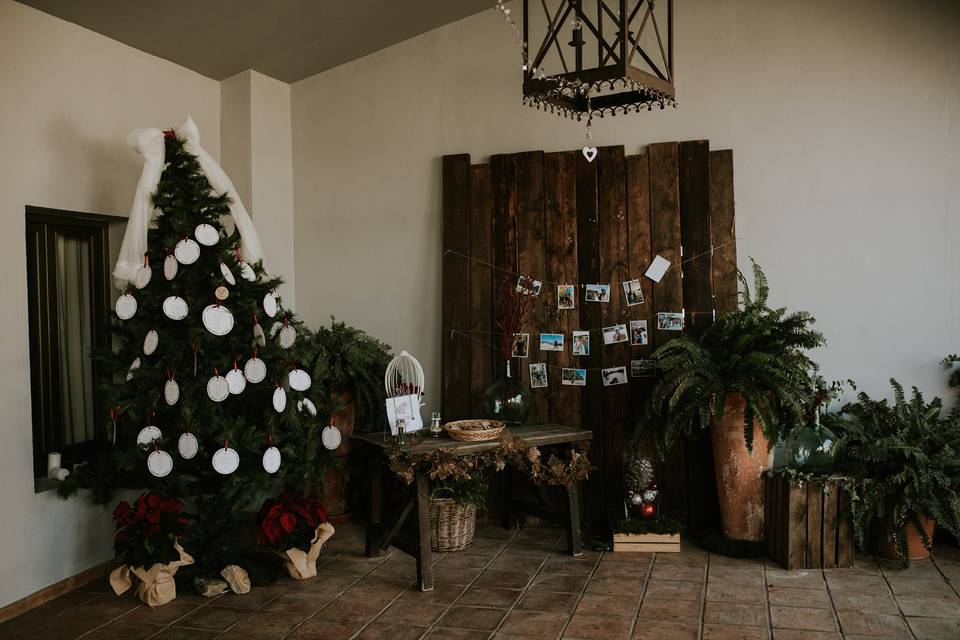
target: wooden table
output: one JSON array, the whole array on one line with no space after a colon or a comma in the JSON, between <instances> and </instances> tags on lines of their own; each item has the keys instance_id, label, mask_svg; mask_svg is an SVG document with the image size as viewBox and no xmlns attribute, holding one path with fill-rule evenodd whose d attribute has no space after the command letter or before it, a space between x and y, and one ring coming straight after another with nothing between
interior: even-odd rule
<instances>
[{"instance_id":1,"label":"wooden table","mask_svg":"<svg viewBox=\"0 0 960 640\"><path fill-rule=\"evenodd\" d=\"M417 469L412 494L391 522L382 523L383 505L382 494L383 470L388 464L386 452L394 443L386 442L382 433L353 435L354 443L368 452L369 511L366 540L366 553L369 558L378 555L392 545L414 557L417 562L418 580L422 591L433 590L433 574L429 516L429 479L423 470ZM504 484L503 516L502 521L505 528L511 528L513 512L524 512L565 525L568 551L573 555L582 555L579 499L576 487L561 487L565 494L565 507L560 515L543 506L516 499L512 494L511 469L506 467L507 478ZM513 426L509 432L532 446L567 445L572 449L578 442L592 439L592 431L555 424ZM422 441L414 445L409 444L404 447L405 451L418 454L429 453L441 448L451 450L460 456L491 450L499 446L499 441L477 442L457 442L444 434L439 438L433 438L425 431ZM404 525L415 512L417 525L410 532L403 531Z\"/></svg>"}]
</instances>

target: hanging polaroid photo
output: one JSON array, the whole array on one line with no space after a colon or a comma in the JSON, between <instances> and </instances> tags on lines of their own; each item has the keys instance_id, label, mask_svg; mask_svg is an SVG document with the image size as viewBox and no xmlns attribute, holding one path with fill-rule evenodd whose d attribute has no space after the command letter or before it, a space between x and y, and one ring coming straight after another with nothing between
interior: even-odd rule
<instances>
[{"instance_id":1,"label":"hanging polaroid photo","mask_svg":"<svg viewBox=\"0 0 960 640\"><path fill-rule=\"evenodd\" d=\"M561 381L562 385L573 386L586 386L587 369L569 368L563 368Z\"/></svg>"},{"instance_id":2,"label":"hanging polaroid photo","mask_svg":"<svg viewBox=\"0 0 960 640\"><path fill-rule=\"evenodd\" d=\"M647 321L645 320L631 320L629 324L630 328L630 342L632 346L642 346L648 344Z\"/></svg>"},{"instance_id":3,"label":"hanging polaroid photo","mask_svg":"<svg viewBox=\"0 0 960 640\"><path fill-rule=\"evenodd\" d=\"M540 345L539 347L541 351L564 351L564 334L560 333L540 333Z\"/></svg>"},{"instance_id":4,"label":"hanging polaroid photo","mask_svg":"<svg viewBox=\"0 0 960 640\"><path fill-rule=\"evenodd\" d=\"M560 310L570 310L575 308L576 294L576 289L575 285L557 285L557 308Z\"/></svg>"},{"instance_id":5,"label":"hanging polaroid photo","mask_svg":"<svg viewBox=\"0 0 960 640\"><path fill-rule=\"evenodd\" d=\"M657 254L646 271L644 275L655 282L659 283L671 265L670 261Z\"/></svg>"},{"instance_id":6,"label":"hanging polaroid photo","mask_svg":"<svg viewBox=\"0 0 960 640\"><path fill-rule=\"evenodd\" d=\"M538 296L540 293L542 286L542 282L526 276L521 275L518 279L516 287L517 292L525 295Z\"/></svg>"},{"instance_id":7,"label":"hanging polaroid photo","mask_svg":"<svg viewBox=\"0 0 960 640\"><path fill-rule=\"evenodd\" d=\"M651 359L641 359L639 360L631 360L631 377L653 377L656 373L656 361Z\"/></svg>"},{"instance_id":8,"label":"hanging polaroid photo","mask_svg":"<svg viewBox=\"0 0 960 640\"><path fill-rule=\"evenodd\" d=\"M544 388L548 386L547 367L545 363L534 363L529 365L530 379L530 388Z\"/></svg>"},{"instance_id":9,"label":"hanging polaroid photo","mask_svg":"<svg viewBox=\"0 0 960 640\"><path fill-rule=\"evenodd\" d=\"M684 314L680 312L657 313L657 329L661 330L676 331L682 331L684 328Z\"/></svg>"},{"instance_id":10,"label":"hanging polaroid photo","mask_svg":"<svg viewBox=\"0 0 960 640\"><path fill-rule=\"evenodd\" d=\"M529 334L526 333L514 334L514 340L512 350L511 357L524 358L529 357Z\"/></svg>"},{"instance_id":11,"label":"hanging polaroid photo","mask_svg":"<svg viewBox=\"0 0 960 640\"><path fill-rule=\"evenodd\" d=\"M595 302L606 303L610 301L610 284L594 284L585 286L585 302Z\"/></svg>"},{"instance_id":12,"label":"hanging polaroid photo","mask_svg":"<svg viewBox=\"0 0 960 640\"><path fill-rule=\"evenodd\" d=\"M632 306L642 304L644 301L644 297L642 291L641 284L638 278L622 283L627 305Z\"/></svg>"},{"instance_id":13,"label":"hanging polaroid photo","mask_svg":"<svg viewBox=\"0 0 960 640\"><path fill-rule=\"evenodd\" d=\"M627 379L626 366L621 366L617 367L614 367L602 369L602 378L603 386L612 386L626 384L628 380Z\"/></svg>"},{"instance_id":14,"label":"hanging polaroid photo","mask_svg":"<svg viewBox=\"0 0 960 640\"><path fill-rule=\"evenodd\" d=\"M574 356L588 356L590 353L590 331L573 331L572 336L572 340L571 351Z\"/></svg>"},{"instance_id":15,"label":"hanging polaroid photo","mask_svg":"<svg viewBox=\"0 0 960 640\"><path fill-rule=\"evenodd\" d=\"M619 324L613 326L602 328L604 345L609 345L628 341L628 336L626 324Z\"/></svg>"}]
</instances>

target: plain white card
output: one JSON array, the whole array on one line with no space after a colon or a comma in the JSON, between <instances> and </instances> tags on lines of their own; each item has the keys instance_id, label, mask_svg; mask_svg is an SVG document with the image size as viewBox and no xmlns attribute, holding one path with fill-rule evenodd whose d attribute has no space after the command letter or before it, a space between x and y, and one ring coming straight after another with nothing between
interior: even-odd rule
<instances>
[{"instance_id":1,"label":"plain white card","mask_svg":"<svg viewBox=\"0 0 960 640\"><path fill-rule=\"evenodd\" d=\"M646 271L644 275L658 284L670 266L671 262L658 254L654 259Z\"/></svg>"}]
</instances>

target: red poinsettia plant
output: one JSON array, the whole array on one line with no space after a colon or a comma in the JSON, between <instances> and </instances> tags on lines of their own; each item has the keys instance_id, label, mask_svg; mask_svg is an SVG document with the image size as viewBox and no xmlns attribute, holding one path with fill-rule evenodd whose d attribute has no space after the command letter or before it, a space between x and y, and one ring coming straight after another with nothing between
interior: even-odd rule
<instances>
[{"instance_id":1,"label":"red poinsettia plant","mask_svg":"<svg viewBox=\"0 0 960 640\"><path fill-rule=\"evenodd\" d=\"M312 495L305 497L286 492L275 498L268 498L263 504L257 516L257 539L260 544L272 550L283 552L293 547L309 552L317 527L328 520L327 512L321 503Z\"/></svg>"},{"instance_id":2,"label":"red poinsettia plant","mask_svg":"<svg viewBox=\"0 0 960 640\"><path fill-rule=\"evenodd\" d=\"M142 493L132 504L122 500L114 510L113 519L116 531L114 542L114 549L117 557L125 564L135 567L148 567L155 563L163 564L179 559L179 553L175 548L178 538L185 535L190 525L190 516L183 511L183 504L181 500L154 492Z\"/></svg>"}]
</instances>

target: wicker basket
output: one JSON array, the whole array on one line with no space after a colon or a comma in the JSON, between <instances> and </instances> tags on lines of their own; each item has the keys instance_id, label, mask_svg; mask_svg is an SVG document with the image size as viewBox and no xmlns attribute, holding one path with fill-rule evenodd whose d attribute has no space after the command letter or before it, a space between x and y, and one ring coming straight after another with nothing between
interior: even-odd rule
<instances>
[{"instance_id":1,"label":"wicker basket","mask_svg":"<svg viewBox=\"0 0 960 640\"><path fill-rule=\"evenodd\" d=\"M469 419L450 422L444 425L444 428L452 439L459 441L476 442L494 440L498 439L506 424L502 421L492 420Z\"/></svg>"},{"instance_id":2,"label":"wicker basket","mask_svg":"<svg viewBox=\"0 0 960 640\"><path fill-rule=\"evenodd\" d=\"M470 546L473 540L475 531L477 509L475 505L461 504L450 498L432 498L429 504L429 510L431 541L431 549L435 552L460 551Z\"/></svg>"}]
</instances>

